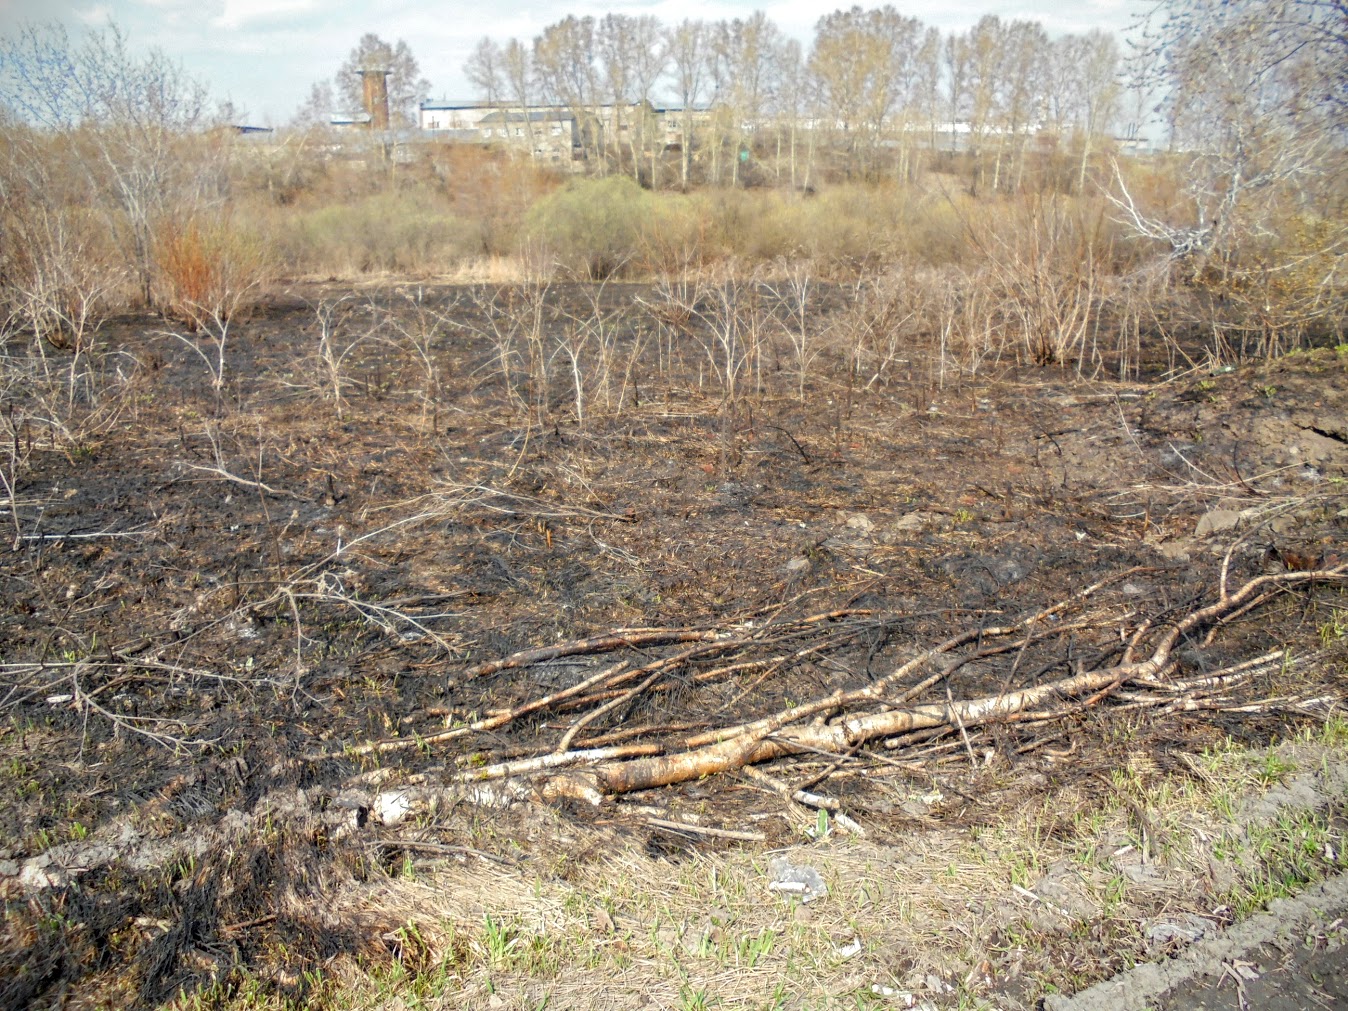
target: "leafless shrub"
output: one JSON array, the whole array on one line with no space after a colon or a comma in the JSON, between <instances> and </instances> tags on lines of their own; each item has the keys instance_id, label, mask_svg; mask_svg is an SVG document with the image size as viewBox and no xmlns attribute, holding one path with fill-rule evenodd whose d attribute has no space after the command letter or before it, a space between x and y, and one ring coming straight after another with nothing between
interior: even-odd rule
<instances>
[{"instance_id":1,"label":"leafless shrub","mask_svg":"<svg viewBox=\"0 0 1348 1011\"><path fill-rule=\"evenodd\" d=\"M676 272L662 274L656 279L653 296L649 299L639 299L638 303L654 327L657 357L657 370L662 377L668 378L673 374L675 361L680 355L680 345L690 333L694 315L706 294L706 285L700 273L689 265L685 265Z\"/></svg>"},{"instance_id":2,"label":"leafless shrub","mask_svg":"<svg viewBox=\"0 0 1348 1011\"><path fill-rule=\"evenodd\" d=\"M834 344L845 356L850 383L860 381L863 389L885 385L896 379L898 367L910 364L910 354L931 319L929 292L922 285L914 283L911 270L899 267L882 274L861 277L851 284L849 307L833 320Z\"/></svg>"},{"instance_id":3,"label":"leafless shrub","mask_svg":"<svg viewBox=\"0 0 1348 1011\"><path fill-rule=\"evenodd\" d=\"M23 264L11 264L10 319L55 349L69 350L77 357L87 352L96 332L114 303L126 276L123 270L111 262L85 223L67 209L39 207L20 226L24 233L19 240L25 253ZM11 217L10 228L17 223Z\"/></svg>"},{"instance_id":4,"label":"leafless shrub","mask_svg":"<svg viewBox=\"0 0 1348 1011\"><path fill-rule=\"evenodd\" d=\"M1167 306L1171 303L1169 279L1165 270L1139 268L1122 275L1106 277L1103 282L1103 305L1097 330L1113 335L1112 348L1102 342L1100 351L1108 358L1112 354L1115 373L1120 380L1136 379L1140 375L1145 345L1159 342L1169 357L1169 371L1173 372L1182 364L1191 368L1196 364L1172 331Z\"/></svg>"},{"instance_id":5,"label":"leafless shrub","mask_svg":"<svg viewBox=\"0 0 1348 1011\"><path fill-rule=\"evenodd\" d=\"M227 323L247 307L264 281L268 271L268 259L257 239L238 227L226 217L180 222L171 218L160 226L156 258L167 310L188 324L193 331L204 329L218 330L221 323Z\"/></svg>"},{"instance_id":6,"label":"leafless shrub","mask_svg":"<svg viewBox=\"0 0 1348 1011\"><path fill-rule=\"evenodd\" d=\"M76 46L59 26L26 27L0 46L0 70L6 107L40 130L14 126L26 150L22 165L29 179L54 187L71 206L86 206L101 219L134 275L142 300L152 302L156 272L156 230L165 220L176 219L219 198L219 169L214 148L198 132L213 123L204 88L160 51L136 57L116 27L88 34Z\"/></svg>"},{"instance_id":7,"label":"leafless shrub","mask_svg":"<svg viewBox=\"0 0 1348 1011\"><path fill-rule=\"evenodd\" d=\"M25 130L7 131L0 163L0 235L0 305L3 309L0 351L0 437L9 443L9 464L16 473L33 447L73 451L105 428L120 413L127 382L138 368L130 354L110 354L99 338L100 327L122 294L120 287L127 277L97 222L85 209L65 203L68 194L58 185L45 189L46 149L40 138Z\"/></svg>"},{"instance_id":8,"label":"leafless shrub","mask_svg":"<svg viewBox=\"0 0 1348 1011\"><path fill-rule=\"evenodd\" d=\"M691 315L699 324L688 331L702 348L706 373L720 389L725 403L733 404L749 392L761 392L763 388L766 355L769 351L775 321L768 297L772 293L763 287L755 275L739 276L733 272L721 283L706 286Z\"/></svg>"},{"instance_id":9,"label":"leafless shrub","mask_svg":"<svg viewBox=\"0 0 1348 1011\"><path fill-rule=\"evenodd\" d=\"M780 283L766 287L776 301L780 316L780 330L792 348L796 372L797 398L803 403L806 398L806 382L811 368L822 352L823 348L813 324L810 299L815 282L811 266L802 260L778 265L784 278Z\"/></svg>"},{"instance_id":10,"label":"leafless shrub","mask_svg":"<svg viewBox=\"0 0 1348 1011\"><path fill-rule=\"evenodd\" d=\"M430 425L432 432L438 427L439 414L443 406L443 388L444 378L439 344L457 325L450 316L459 303L455 298L447 307L437 307L427 298L425 288L419 285L396 289L387 311L376 312L387 341L410 358L422 381L419 399L422 406L422 423Z\"/></svg>"},{"instance_id":11,"label":"leafless shrub","mask_svg":"<svg viewBox=\"0 0 1348 1011\"><path fill-rule=\"evenodd\" d=\"M505 394L514 407L535 422L541 423L547 416L550 354L545 338L545 324L549 321L550 311L547 305L548 283L540 274L531 274L520 283L475 291L472 298L482 320L479 331L490 341L493 351L488 370L500 378Z\"/></svg>"},{"instance_id":12,"label":"leafless shrub","mask_svg":"<svg viewBox=\"0 0 1348 1011\"><path fill-rule=\"evenodd\" d=\"M1006 335L1000 316L1000 307L987 278L978 272L953 270L933 274L926 280L935 290L933 304L937 306L935 352L936 387L944 389L949 375L975 375L988 359L997 360L1004 350Z\"/></svg>"},{"instance_id":13,"label":"leafless shrub","mask_svg":"<svg viewBox=\"0 0 1348 1011\"><path fill-rule=\"evenodd\" d=\"M1025 359L1044 365L1074 364L1078 373L1098 364L1091 335L1097 316L1105 267L1098 247L1103 217L1087 218L1087 211L1061 198L1050 196L1031 201L1018 216L996 228L974 222L970 232L986 258L987 269L1001 304L1001 315Z\"/></svg>"},{"instance_id":14,"label":"leafless shrub","mask_svg":"<svg viewBox=\"0 0 1348 1011\"><path fill-rule=\"evenodd\" d=\"M0 463L11 483L24 471L34 451L57 451L73 458L87 451L91 443L117 423L135 396L141 363L127 351L110 351L97 342L88 341L79 355L52 350L43 339L30 335L27 341L11 339L0 345L0 453L4 454ZM6 486L12 502L15 488Z\"/></svg>"},{"instance_id":15,"label":"leafless shrub","mask_svg":"<svg viewBox=\"0 0 1348 1011\"><path fill-rule=\"evenodd\" d=\"M346 361L369 335L360 333L348 342L341 333L351 314L351 296L344 296L338 299L320 301L314 308L318 337L316 357L322 373L324 392L334 405L334 409L339 420L343 420L343 405L345 392L350 383L346 375Z\"/></svg>"},{"instance_id":16,"label":"leafless shrub","mask_svg":"<svg viewBox=\"0 0 1348 1011\"><path fill-rule=\"evenodd\" d=\"M198 307L196 320L198 333L189 335L171 331L158 331L159 335L178 341L194 353L204 364L210 376L212 387L218 397L222 395L226 381L226 356L233 314L218 306L212 308Z\"/></svg>"}]
</instances>

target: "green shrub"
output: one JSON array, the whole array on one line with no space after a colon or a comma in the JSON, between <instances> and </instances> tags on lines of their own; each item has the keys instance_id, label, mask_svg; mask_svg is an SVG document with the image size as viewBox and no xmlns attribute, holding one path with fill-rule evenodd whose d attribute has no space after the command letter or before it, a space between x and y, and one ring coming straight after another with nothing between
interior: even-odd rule
<instances>
[{"instance_id":1,"label":"green shrub","mask_svg":"<svg viewBox=\"0 0 1348 1011\"><path fill-rule=\"evenodd\" d=\"M274 242L286 267L299 273L392 273L409 274L441 272L475 253L481 242L478 226L436 208L430 194L412 193L378 193L350 203L330 205L280 216Z\"/></svg>"},{"instance_id":2,"label":"green shrub","mask_svg":"<svg viewBox=\"0 0 1348 1011\"><path fill-rule=\"evenodd\" d=\"M656 208L655 199L626 176L611 176L603 179L577 179L538 201L527 215L527 233L530 240L541 245L564 271L593 280L600 280L637 267L645 245L644 237L654 231Z\"/></svg>"}]
</instances>

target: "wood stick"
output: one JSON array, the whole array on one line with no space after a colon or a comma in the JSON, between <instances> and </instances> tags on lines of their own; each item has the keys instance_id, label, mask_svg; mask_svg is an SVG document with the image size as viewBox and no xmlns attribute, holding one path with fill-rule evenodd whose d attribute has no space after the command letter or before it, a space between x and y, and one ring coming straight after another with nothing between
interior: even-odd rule
<instances>
[{"instance_id":1,"label":"wood stick","mask_svg":"<svg viewBox=\"0 0 1348 1011\"><path fill-rule=\"evenodd\" d=\"M719 829L695 825L685 822L651 817L646 819L646 823L654 827L668 830L717 838L756 842L766 841L766 835L759 832Z\"/></svg>"},{"instance_id":2,"label":"wood stick","mask_svg":"<svg viewBox=\"0 0 1348 1011\"><path fill-rule=\"evenodd\" d=\"M1158 676L1174 667L1171 652L1185 633L1236 609L1271 585L1288 586L1313 581L1342 581L1348 564L1333 569L1259 576L1209 606L1197 609L1172 626L1145 660L1120 664L1033 687L946 705L927 705L851 717L833 724L796 726L799 711L820 712L836 706L841 699L859 694L837 692L827 698L747 725L738 734L684 752L603 765L592 771L602 792L614 794L686 781L803 751L822 750L839 754L860 742L958 722L971 726L1026 717L1027 712L1052 702L1092 696L1097 700L1127 681ZM946 641L970 641L968 633Z\"/></svg>"},{"instance_id":3,"label":"wood stick","mask_svg":"<svg viewBox=\"0 0 1348 1011\"><path fill-rule=\"evenodd\" d=\"M642 682L614 699L578 718L564 734L554 751L559 754L566 753L577 734L586 726L606 713L637 697L664 674L664 670L656 670Z\"/></svg>"},{"instance_id":4,"label":"wood stick","mask_svg":"<svg viewBox=\"0 0 1348 1011\"><path fill-rule=\"evenodd\" d=\"M677 642L710 642L729 637L727 633L716 630L634 628L617 630L594 637L569 641L550 646L519 651L506 657L480 664L464 673L462 680L470 680L490 675L503 670L521 668L544 661L569 656L593 654L646 645L656 645ZM459 682L450 678L449 687L454 688Z\"/></svg>"}]
</instances>

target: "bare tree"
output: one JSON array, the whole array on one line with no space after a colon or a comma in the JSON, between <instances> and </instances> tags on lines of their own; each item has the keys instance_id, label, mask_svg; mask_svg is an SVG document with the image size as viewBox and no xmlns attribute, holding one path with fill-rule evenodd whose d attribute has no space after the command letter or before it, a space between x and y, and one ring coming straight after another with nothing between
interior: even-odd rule
<instances>
[{"instance_id":1,"label":"bare tree","mask_svg":"<svg viewBox=\"0 0 1348 1011\"><path fill-rule=\"evenodd\" d=\"M857 6L848 11L839 10L821 18L816 27L815 41L809 60L809 69L817 84L821 104L834 127L841 132L850 157L856 159L875 147L881 122L872 111L879 105L880 118L887 111L888 69L875 39L868 30L868 14Z\"/></svg>"},{"instance_id":2,"label":"bare tree","mask_svg":"<svg viewBox=\"0 0 1348 1011\"><path fill-rule=\"evenodd\" d=\"M66 151L62 158L37 149L28 167L56 185L50 174L58 169L75 175L86 189L85 204L101 211L136 277L142 300L148 305L154 298L156 228L171 217L180 221L185 209L220 198L220 176L206 158L209 148L190 145L191 137L219 121L208 103L205 88L158 49L143 56L132 55L124 35L115 27L92 33L76 48L60 26L29 27L0 46L0 100L17 118L41 128L50 141Z\"/></svg>"},{"instance_id":3,"label":"bare tree","mask_svg":"<svg viewBox=\"0 0 1348 1011\"><path fill-rule=\"evenodd\" d=\"M1044 116L1050 43L1046 32L1039 22L1019 20L1006 24L1002 56L1002 78L1000 83L998 116L1000 132L993 184L994 191L1002 186L1001 172L1006 145L1011 144L1015 171L1014 179L1006 189L1019 190L1023 179L1026 150L1030 136L1040 125Z\"/></svg>"},{"instance_id":4,"label":"bare tree","mask_svg":"<svg viewBox=\"0 0 1348 1011\"><path fill-rule=\"evenodd\" d=\"M641 156L651 125L647 107L651 90L666 65L667 58L658 21L654 17L608 14L599 22L596 35L597 47L607 89L607 96L612 102L611 129L615 155L620 155L620 139L626 136L634 179L640 181Z\"/></svg>"},{"instance_id":5,"label":"bare tree","mask_svg":"<svg viewBox=\"0 0 1348 1011\"><path fill-rule=\"evenodd\" d=\"M501 47L490 38L483 36L464 65L464 76L488 105L498 104L505 89L505 81L506 75L504 57Z\"/></svg>"},{"instance_id":6,"label":"bare tree","mask_svg":"<svg viewBox=\"0 0 1348 1011\"><path fill-rule=\"evenodd\" d=\"M666 32L666 48L672 70L673 84L680 107L680 181L682 190L688 189L694 144L694 122L698 104L703 100L707 74L707 48L709 33L705 21L687 19Z\"/></svg>"},{"instance_id":7,"label":"bare tree","mask_svg":"<svg viewBox=\"0 0 1348 1011\"><path fill-rule=\"evenodd\" d=\"M937 135L942 112L941 77L942 38L938 29L929 26L924 32L915 59L915 74L912 101L915 113L926 123L928 134L927 146L930 152L937 147Z\"/></svg>"},{"instance_id":8,"label":"bare tree","mask_svg":"<svg viewBox=\"0 0 1348 1011\"><path fill-rule=\"evenodd\" d=\"M531 50L513 37L507 44L502 54L502 66L507 93L523 118L523 128L531 159L537 156L537 148L532 110L535 100L535 77Z\"/></svg>"},{"instance_id":9,"label":"bare tree","mask_svg":"<svg viewBox=\"0 0 1348 1011\"><path fill-rule=\"evenodd\" d=\"M983 180L985 144L998 124L1007 53L1007 27L997 15L985 15L968 32L963 49L967 59L967 99L961 110L968 119L969 147L973 160L973 190L977 191ZM1000 145L998 149L1000 167Z\"/></svg>"},{"instance_id":10,"label":"bare tree","mask_svg":"<svg viewBox=\"0 0 1348 1011\"><path fill-rule=\"evenodd\" d=\"M1046 127L1060 144L1065 142L1080 115L1081 98L1077 80L1079 69L1085 58L1086 42L1084 35L1066 34L1053 41L1046 70L1045 101Z\"/></svg>"},{"instance_id":11,"label":"bare tree","mask_svg":"<svg viewBox=\"0 0 1348 1011\"><path fill-rule=\"evenodd\" d=\"M1165 242L1193 287L1211 293L1215 345L1235 353L1277 353L1326 320L1341 326L1343 311L1341 262L1348 240L1341 208L1348 42L1344 3L1301 0L1257 0L1235 5L1213 0L1170 0L1159 5L1146 25L1148 44L1141 54L1164 87L1178 172L1188 208L1143 207L1133 196L1116 166L1117 201L1125 220L1139 233Z\"/></svg>"},{"instance_id":12,"label":"bare tree","mask_svg":"<svg viewBox=\"0 0 1348 1011\"><path fill-rule=\"evenodd\" d=\"M809 66L818 87L822 107L844 137L850 168L872 178L879 169L878 158L883 146L897 134L900 175L908 174L908 126L917 73L916 60L921 24L914 18L904 18L890 5L869 11L857 7L828 14L819 20Z\"/></svg>"},{"instance_id":13,"label":"bare tree","mask_svg":"<svg viewBox=\"0 0 1348 1011\"><path fill-rule=\"evenodd\" d=\"M1098 137L1109 134L1118 116L1121 87L1119 76L1120 55L1117 42L1112 34L1099 30L1092 30L1083 37L1080 52L1078 83L1079 91L1078 112L1076 123L1081 151L1077 181L1077 192L1084 191L1089 160Z\"/></svg>"},{"instance_id":14,"label":"bare tree","mask_svg":"<svg viewBox=\"0 0 1348 1011\"><path fill-rule=\"evenodd\" d=\"M650 186L659 186L658 172L659 158L664 146L663 134L654 118L651 102L651 93L669 65L669 49L659 21L653 17L639 17L631 38L631 60L633 97L641 113L637 120L638 136L638 148L647 147L650 161Z\"/></svg>"},{"instance_id":15,"label":"bare tree","mask_svg":"<svg viewBox=\"0 0 1348 1011\"><path fill-rule=\"evenodd\" d=\"M777 175L780 182L782 157L781 147L784 137L788 144L789 178L792 190L800 185L797 157L801 118L810 101L812 90L801 45L797 40L788 39L783 42L777 57L778 73L778 86L773 106L777 121ZM807 158L803 176L805 186L809 185L812 158ZM814 131L810 131L811 141L807 149L812 156Z\"/></svg>"},{"instance_id":16,"label":"bare tree","mask_svg":"<svg viewBox=\"0 0 1348 1011\"><path fill-rule=\"evenodd\" d=\"M538 82L543 95L552 103L569 109L576 117L583 147L587 157L597 158L600 171L604 172L604 162L596 156L602 154L605 142L603 129L596 116L599 91L599 74L596 68L596 47L594 18L570 16L547 27L533 42L533 60Z\"/></svg>"},{"instance_id":17,"label":"bare tree","mask_svg":"<svg viewBox=\"0 0 1348 1011\"><path fill-rule=\"evenodd\" d=\"M951 135L952 150L958 148L959 123L966 118L970 106L971 46L968 34L951 34L946 38L943 53L946 87L946 114Z\"/></svg>"},{"instance_id":18,"label":"bare tree","mask_svg":"<svg viewBox=\"0 0 1348 1011\"><path fill-rule=\"evenodd\" d=\"M290 126L296 129L305 130L330 126L330 115L338 109L331 85L328 81L314 82L307 97L297 109L290 121Z\"/></svg>"},{"instance_id":19,"label":"bare tree","mask_svg":"<svg viewBox=\"0 0 1348 1011\"><path fill-rule=\"evenodd\" d=\"M762 11L756 11L749 18L718 22L713 28L709 55L720 136L719 140L732 142L731 185L738 185L742 163L750 156L745 140L761 127L776 84L776 54L780 52L783 40L780 30Z\"/></svg>"}]
</instances>

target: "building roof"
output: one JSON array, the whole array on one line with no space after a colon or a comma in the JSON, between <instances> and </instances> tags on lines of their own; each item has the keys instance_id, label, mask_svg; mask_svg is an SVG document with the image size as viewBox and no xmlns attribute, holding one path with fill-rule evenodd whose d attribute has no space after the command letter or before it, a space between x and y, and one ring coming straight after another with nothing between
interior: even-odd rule
<instances>
[{"instance_id":1,"label":"building roof","mask_svg":"<svg viewBox=\"0 0 1348 1011\"><path fill-rule=\"evenodd\" d=\"M686 106L679 104L671 104L653 105L652 109L654 113L662 115L681 113L687 110L696 113L703 113L712 111L713 107L710 103L695 103L690 106Z\"/></svg>"},{"instance_id":2,"label":"building roof","mask_svg":"<svg viewBox=\"0 0 1348 1011\"><path fill-rule=\"evenodd\" d=\"M481 101L438 99L440 100L426 100L419 103L419 108L423 111L446 111L491 108L493 104Z\"/></svg>"},{"instance_id":3,"label":"building roof","mask_svg":"<svg viewBox=\"0 0 1348 1011\"><path fill-rule=\"evenodd\" d=\"M533 109L526 113L515 110L499 110L489 113L481 118L479 124L485 125L523 123L527 120L532 123L557 122L574 122L576 117L571 111L559 109Z\"/></svg>"}]
</instances>

